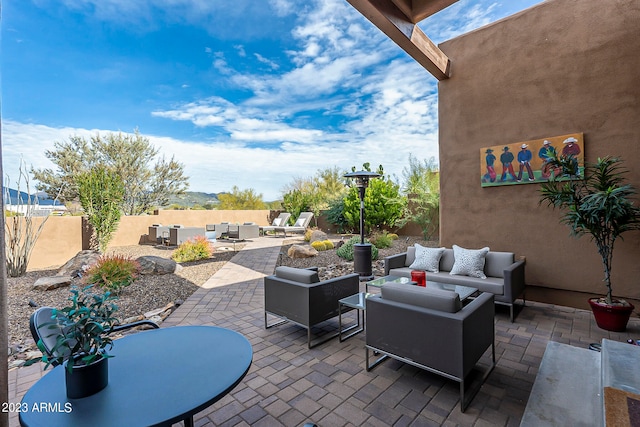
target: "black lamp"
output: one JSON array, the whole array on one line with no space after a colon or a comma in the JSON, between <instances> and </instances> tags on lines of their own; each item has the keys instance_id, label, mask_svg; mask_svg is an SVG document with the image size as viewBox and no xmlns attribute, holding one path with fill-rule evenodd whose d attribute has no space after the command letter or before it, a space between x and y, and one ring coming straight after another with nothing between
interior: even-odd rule
<instances>
[{"instance_id":1,"label":"black lamp","mask_svg":"<svg viewBox=\"0 0 640 427\"><path fill-rule=\"evenodd\" d=\"M360 202L360 244L354 244L354 271L360 275L360 280L369 280L373 278L371 261L372 255L372 247L370 243L364 243L364 201L365 191L369 184L369 179L382 176L378 173L367 171L358 171L356 172L348 173L343 176L346 178L354 178L357 189L358 187Z\"/></svg>"}]
</instances>

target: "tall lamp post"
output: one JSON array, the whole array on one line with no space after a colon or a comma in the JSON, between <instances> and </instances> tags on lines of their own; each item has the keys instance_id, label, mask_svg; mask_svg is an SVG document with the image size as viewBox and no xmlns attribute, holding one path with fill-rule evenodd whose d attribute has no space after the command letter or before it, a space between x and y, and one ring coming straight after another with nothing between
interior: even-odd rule
<instances>
[{"instance_id":1,"label":"tall lamp post","mask_svg":"<svg viewBox=\"0 0 640 427\"><path fill-rule=\"evenodd\" d=\"M360 280L369 280L373 277L371 260L372 256L372 247L370 243L365 243L364 238L364 198L366 189L369 184L369 179L382 176L378 173L367 171L358 171L356 172L348 173L343 176L346 178L353 178L358 189L360 201L360 244L354 244L354 271L360 275Z\"/></svg>"}]
</instances>

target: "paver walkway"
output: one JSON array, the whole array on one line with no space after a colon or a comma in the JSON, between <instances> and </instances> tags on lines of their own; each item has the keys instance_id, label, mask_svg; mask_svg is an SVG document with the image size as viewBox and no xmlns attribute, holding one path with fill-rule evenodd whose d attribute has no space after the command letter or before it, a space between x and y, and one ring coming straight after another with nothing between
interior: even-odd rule
<instances>
[{"instance_id":1,"label":"paver walkway","mask_svg":"<svg viewBox=\"0 0 640 427\"><path fill-rule=\"evenodd\" d=\"M313 422L322 427L345 426L518 426L547 343L552 340L582 347L605 338L621 341L640 337L640 319L632 318L627 333L611 333L598 329L589 311L532 302L519 314L514 324L510 322L507 310L497 307L496 322L496 367L465 413L460 412L458 404L459 393L458 384L394 360L388 360L369 373L364 369L364 335L360 334L342 343L335 339L308 351L306 344L306 332L302 328L287 324L265 330L263 308L263 276L272 274L281 249L282 239L263 237L250 242L166 320L162 327L186 325L215 325L236 330L248 338L254 349L253 365L244 380L228 395L195 417L195 426L301 426L306 422ZM40 363L30 367L10 370L10 397L17 402L31 384L41 376ZM17 415L11 418L11 426L17 426ZM337 327L337 320L326 327ZM208 357L195 354L188 357Z\"/></svg>"}]
</instances>

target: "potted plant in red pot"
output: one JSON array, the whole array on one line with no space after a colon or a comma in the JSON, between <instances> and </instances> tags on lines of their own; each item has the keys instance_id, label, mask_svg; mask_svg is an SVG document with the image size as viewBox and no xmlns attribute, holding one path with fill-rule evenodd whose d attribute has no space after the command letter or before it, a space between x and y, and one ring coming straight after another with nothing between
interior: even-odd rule
<instances>
[{"instance_id":1,"label":"potted plant in red pot","mask_svg":"<svg viewBox=\"0 0 640 427\"><path fill-rule=\"evenodd\" d=\"M598 158L594 164L586 164L582 172L573 156L557 156L554 152L549 161L551 168L562 172L557 176L553 176L541 186L541 202L564 211L560 220L569 226L574 237L589 235L594 242L601 257L604 271L604 280L607 290L606 296L589 299L598 326L603 329L613 331L624 331L630 315L634 308L632 304L622 299L613 297L611 274L614 244L617 238L627 231L640 230L640 209L634 203L632 198L636 193L635 189L629 184L625 182L624 175L626 171L621 164L621 159L614 157Z\"/></svg>"}]
</instances>

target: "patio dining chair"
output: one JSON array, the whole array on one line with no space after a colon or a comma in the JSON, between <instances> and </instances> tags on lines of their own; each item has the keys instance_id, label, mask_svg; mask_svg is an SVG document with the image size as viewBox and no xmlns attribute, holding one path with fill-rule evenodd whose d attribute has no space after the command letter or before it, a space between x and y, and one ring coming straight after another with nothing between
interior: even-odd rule
<instances>
[{"instance_id":1,"label":"patio dining chair","mask_svg":"<svg viewBox=\"0 0 640 427\"><path fill-rule=\"evenodd\" d=\"M41 351L45 352L49 356L51 361L56 356L53 351L56 344L58 336L63 332L59 327L57 334L54 327L48 327L44 328L41 326L52 323L53 308L44 306L37 309L30 317L29 325L32 336ZM160 327L154 322L147 319L127 324L115 326L108 331L109 334L126 330L143 325L156 329ZM56 361L51 364L54 366L58 364Z\"/></svg>"}]
</instances>

